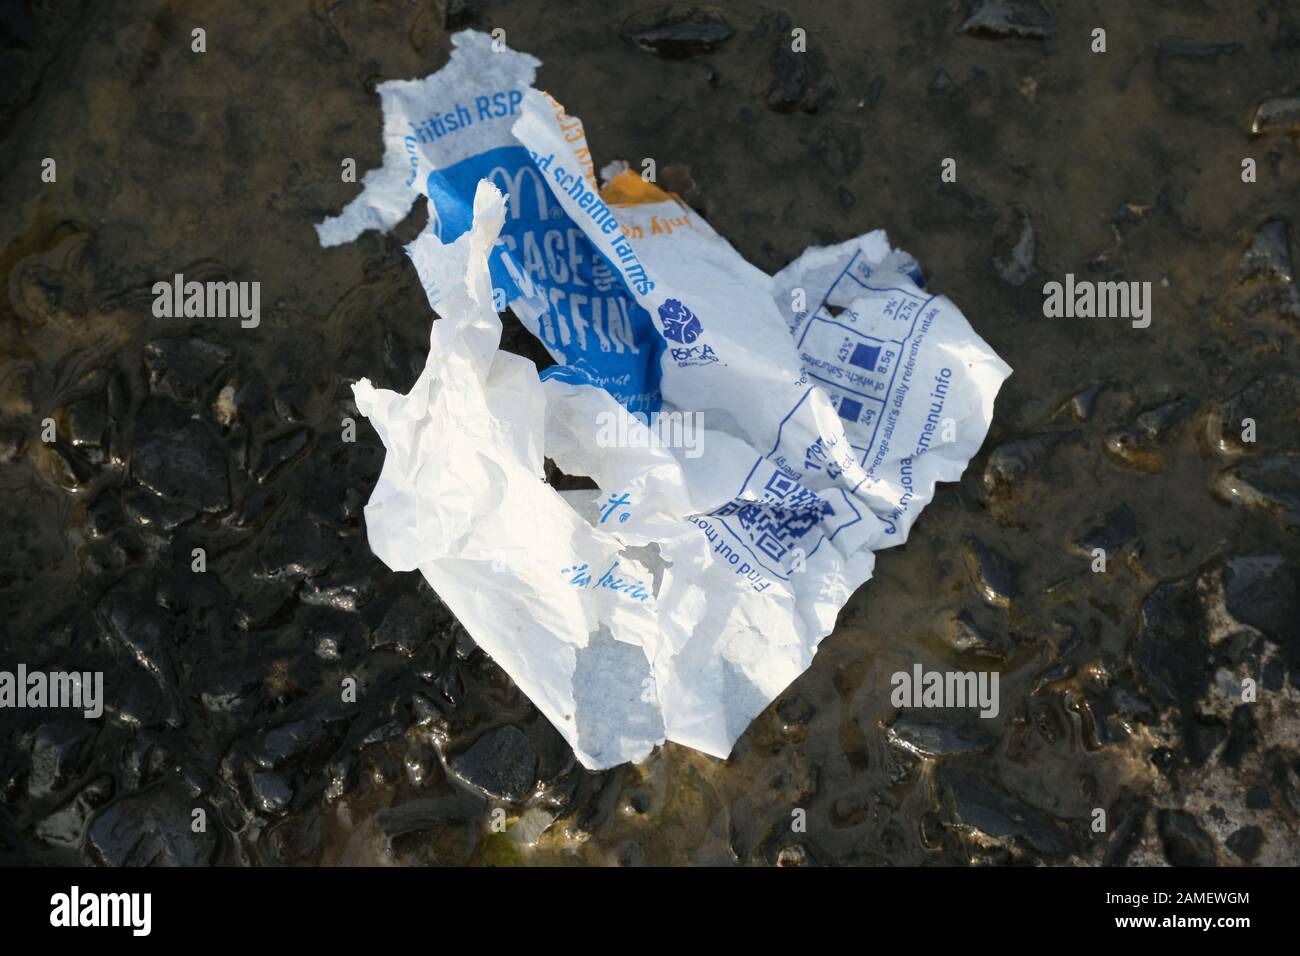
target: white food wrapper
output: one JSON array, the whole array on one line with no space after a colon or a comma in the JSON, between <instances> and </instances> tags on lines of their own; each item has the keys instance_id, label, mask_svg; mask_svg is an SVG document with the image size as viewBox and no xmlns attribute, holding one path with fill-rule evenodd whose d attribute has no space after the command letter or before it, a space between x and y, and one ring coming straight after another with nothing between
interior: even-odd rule
<instances>
[{"instance_id":1,"label":"white food wrapper","mask_svg":"<svg viewBox=\"0 0 1300 956\"><path fill-rule=\"evenodd\" d=\"M406 396L358 382L354 397L388 449L382 472L364 514L373 551L394 571L419 570L477 642L516 682L593 770L642 759L667 739L725 758L746 726L806 668L850 595L872 575L875 550L901 544L939 481L956 481L988 432L996 393L1010 371L947 298L927 292L918 266L879 230L831 247L811 248L773 278L752 266L691 209L626 170L600 188L581 123L531 85L538 60L515 51L494 52L489 35L468 31L454 35L452 60L430 78L381 84L386 158L343 214L316 227L326 247L399 222L419 195L427 196L430 223L407 250L436 312L426 368ZM531 361L500 350L500 311L508 305L558 362L540 375ZM567 474L589 476L600 490L558 492L543 479L546 457Z\"/></svg>"}]
</instances>

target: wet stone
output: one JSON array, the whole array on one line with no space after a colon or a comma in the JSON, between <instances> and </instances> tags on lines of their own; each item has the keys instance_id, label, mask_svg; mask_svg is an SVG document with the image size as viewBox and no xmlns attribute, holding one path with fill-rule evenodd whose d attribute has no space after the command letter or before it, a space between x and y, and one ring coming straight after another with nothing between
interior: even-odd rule
<instances>
[{"instance_id":1,"label":"wet stone","mask_svg":"<svg viewBox=\"0 0 1300 956\"><path fill-rule=\"evenodd\" d=\"M375 593L375 585L367 567L358 565L360 559L353 555L346 554L337 564L322 575L311 577L303 582L298 594L299 600L306 605L327 608L348 613L355 613L369 601Z\"/></svg>"},{"instance_id":2,"label":"wet stone","mask_svg":"<svg viewBox=\"0 0 1300 956\"><path fill-rule=\"evenodd\" d=\"M199 400L217 373L233 359L233 352L226 347L195 338L159 338L144 346L143 358L151 387L155 392L164 391L185 402L193 402Z\"/></svg>"},{"instance_id":3,"label":"wet stone","mask_svg":"<svg viewBox=\"0 0 1300 956\"><path fill-rule=\"evenodd\" d=\"M450 767L463 781L493 797L514 802L523 801L532 791L536 780L537 756L523 731L512 725L507 725L485 733L465 752L449 760Z\"/></svg>"},{"instance_id":4,"label":"wet stone","mask_svg":"<svg viewBox=\"0 0 1300 956\"><path fill-rule=\"evenodd\" d=\"M1217 497L1229 504L1263 512L1273 516L1289 532L1300 533L1300 455L1281 455L1245 461L1221 473L1214 483L1214 491Z\"/></svg>"},{"instance_id":5,"label":"wet stone","mask_svg":"<svg viewBox=\"0 0 1300 956\"><path fill-rule=\"evenodd\" d=\"M226 673L215 676L208 682L199 697L204 709L211 713L231 713L239 710L252 701L260 685L260 680L246 673Z\"/></svg>"},{"instance_id":6,"label":"wet stone","mask_svg":"<svg viewBox=\"0 0 1300 956\"><path fill-rule=\"evenodd\" d=\"M177 502L161 499L142 490L131 488L122 496L121 501L123 515L132 523L155 532L168 532L196 517L199 513L196 509Z\"/></svg>"},{"instance_id":7,"label":"wet stone","mask_svg":"<svg viewBox=\"0 0 1300 956\"><path fill-rule=\"evenodd\" d=\"M105 702L105 714L112 716L121 723L138 728L158 728L179 726L181 722L175 703L175 697L161 692L157 682L137 673L117 676L114 691Z\"/></svg>"},{"instance_id":8,"label":"wet stone","mask_svg":"<svg viewBox=\"0 0 1300 956\"><path fill-rule=\"evenodd\" d=\"M1295 279L1290 250L1287 222L1282 219L1273 219L1263 224L1257 232L1251 245L1242 256L1238 268L1237 281L1260 277L1277 282L1290 283Z\"/></svg>"},{"instance_id":9,"label":"wet stone","mask_svg":"<svg viewBox=\"0 0 1300 956\"><path fill-rule=\"evenodd\" d=\"M1019 595L1018 574L1016 566L1004 555L974 537L969 537L964 540L962 548L964 561L971 579L984 599L995 606L1006 607Z\"/></svg>"},{"instance_id":10,"label":"wet stone","mask_svg":"<svg viewBox=\"0 0 1300 956\"><path fill-rule=\"evenodd\" d=\"M287 809L293 798L293 790L288 780L281 774L274 772L256 772L251 775L251 791L255 805L260 811L271 814L279 814Z\"/></svg>"},{"instance_id":11,"label":"wet stone","mask_svg":"<svg viewBox=\"0 0 1300 956\"><path fill-rule=\"evenodd\" d=\"M338 552L340 545L337 536L308 519L289 516L278 521L261 536L259 554L256 564L256 573L260 578L292 582L318 575L328 568Z\"/></svg>"},{"instance_id":12,"label":"wet stone","mask_svg":"<svg viewBox=\"0 0 1300 956\"><path fill-rule=\"evenodd\" d=\"M113 642L166 689L174 689L175 677L170 651L164 614L156 601L152 583L147 573L137 571L129 574L112 586L99 602L97 609L106 631Z\"/></svg>"},{"instance_id":13,"label":"wet stone","mask_svg":"<svg viewBox=\"0 0 1300 956\"><path fill-rule=\"evenodd\" d=\"M101 492L86 511L86 525L93 534L100 536L106 535L122 525L123 515L121 495L118 489L110 487Z\"/></svg>"},{"instance_id":14,"label":"wet stone","mask_svg":"<svg viewBox=\"0 0 1300 956\"><path fill-rule=\"evenodd\" d=\"M1042 854L1056 855L1065 852L1066 846L1056 822L1048 815L1022 802L1010 794L955 764L943 764L936 772L935 779L942 795L950 826L960 829L975 831L995 840L1024 842Z\"/></svg>"},{"instance_id":15,"label":"wet stone","mask_svg":"<svg viewBox=\"0 0 1300 956\"><path fill-rule=\"evenodd\" d=\"M70 444L93 464L103 464L106 458L107 414L106 404L101 396L81 399L68 405L62 412Z\"/></svg>"},{"instance_id":16,"label":"wet stone","mask_svg":"<svg viewBox=\"0 0 1300 956\"><path fill-rule=\"evenodd\" d=\"M1055 33L1050 15L1042 5L1034 0L977 0L970 15L960 27L958 32L966 35L994 39L1018 38L1040 41L1050 40Z\"/></svg>"},{"instance_id":17,"label":"wet stone","mask_svg":"<svg viewBox=\"0 0 1300 956\"><path fill-rule=\"evenodd\" d=\"M1296 768L1284 765L1279 757L1275 757L1275 762L1273 766L1273 783L1285 803L1293 813L1300 815L1300 772Z\"/></svg>"},{"instance_id":18,"label":"wet stone","mask_svg":"<svg viewBox=\"0 0 1300 956\"><path fill-rule=\"evenodd\" d=\"M1161 440L1167 438L1184 421L1194 408L1195 402L1181 398L1158 404L1140 413L1134 420L1134 427L1144 436L1153 440Z\"/></svg>"},{"instance_id":19,"label":"wet stone","mask_svg":"<svg viewBox=\"0 0 1300 956\"><path fill-rule=\"evenodd\" d=\"M248 631L261 629L273 623L284 610L291 596L291 586L288 582L255 578L248 578L239 583L236 589L236 621L241 629Z\"/></svg>"},{"instance_id":20,"label":"wet stone","mask_svg":"<svg viewBox=\"0 0 1300 956\"><path fill-rule=\"evenodd\" d=\"M1105 387L1099 384L1085 389L1071 398L1070 407L1072 416L1078 421L1086 421L1090 419L1093 413L1100 395Z\"/></svg>"},{"instance_id":21,"label":"wet stone","mask_svg":"<svg viewBox=\"0 0 1300 956\"><path fill-rule=\"evenodd\" d=\"M296 761L314 757L322 757L337 746L346 732L351 716L329 709L322 709L296 720L281 724L267 731L252 747L251 756L264 769L276 770Z\"/></svg>"},{"instance_id":22,"label":"wet stone","mask_svg":"<svg viewBox=\"0 0 1300 956\"><path fill-rule=\"evenodd\" d=\"M470 832L472 826L466 818L467 812L460 799L454 795L433 798L425 797L404 802L381 810L375 817L375 826L385 859L399 863L412 862L412 855L422 850L428 851L431 838L435 847L444 844L453 845L464 840L468 834L471 846L477 835Z\"/></svg>"},{"instance_id":23,"label":"wet stone","mask_svg":"<svg viewBox=\"0 0 1300 956\"><path fill-rule=\"evenodd\" d=\"M45 463L51 479L60 487L69 492L77 491L90 482L94 474L93 470L88 462L61 441L46 446Z\"/></svg>"},{"instance_id":24,"label":"wet stone","mask_svg":"<svg viewBox=\"0 0 1300 956\"><path fill-rule=\"evenodd\" d=\"M1296 416L1300 405L1300 375L1289 372L1276 372L1256 379L1240 391L1223 401L1209 418L1206 435L1216 450L1224 454L1274 454L1288 452L1300 452L1300 419ZM1253 422L1253 441L1244 441L1247 418Z\"/></svg>"},{"instance_id":25,"label":"wet stone","mask_svg":"<svg viewBox=\"0 0 1300 956\"><path fill-rule=\"evenodd\" d=\"M347 488L339 506L339 519L345 523L351 524L356 522L362 515L366 501L362 492L354 488Z\"/></svg>"},{"instance_id":26,"label":"wet stone","mask_svg":"<svg viewBox=\"0 0 1300 956\"><path fill-rule=\"evenodd\" d=\"M1149 808L1149 801L1144 797L1126 794L1120 798L1110 814L1111 836L1103 856L1102 865L1107 866L1121 866L1125 864L1129 856L1141 841Z\"/></svg>"},{"instance_id":27,"label":"wet stone","mask_svg":"<svg viewBox=\"0 0 1300 956\"><path fill-rule=\"evenodd\" d=\"M1208 646L1200 614L1195 576L1158 584L1143 601L1136 635L1130 645L1128 657L1134 672L1147 692L1162 704L1183 703L1185 712L1192 712L1192 705L1207 681Z\"/></svg>"},{"instance_id":28,"label":"wet stone","mask_svg":"<svg viewBox=\"0 0 1300 956\"><path fill-rule=\"evenodd\" d=\"M1228 837L1225 842L1228 849L1239 858L1248 863L1254 861L1263 845L1265 837L1262 829L1257 826L1247 826L1237 830Z\"/></svg>"},{"instance_id":29,"label":"wet stone","mask_svg":"<svg viewBox=\"0 0 1300 956\"><path fill-rule=\"evenodd\" d=\"M1256 749L1259 737L1258 728L1250 705L1242 704L1235 708L1229 722L1228 735L1220 760L1223 765L1235 769L1239 767L1245 755Z\"/></svg>"},{"instance_id":30,"label":"wet stone","mask_svg":"<svg viewBox=\"0 0 1300 956\"><path fill-rule=\"evenodd\" d=\"M789 113L798 110L814 114L835 97L836 90L833 79L828 75L824 54L815 47L803 53L796 53L791 50L789 42L783 42L776 48L769 63L766 85L761 85L757 91L767 108L777 113ZM789 33L787 28L783 34L788 37Z\"/></svg>"},{"instance_id":31,"label":"wet stone","mask_svg":"<svg viewBox=\"0 0 1300 956\"><path fill-rule=\"evenodd\" d=\"M1084 527L1074 535L1071 542L1073 549L1086 556L1091 556L1095 548L1103 549L1108 558L1116 554L1137 536L1138 531L1136 515L1127 505L1120 505L1099 518L1086 523Z\"/></svg>"},{"instance_id":32,"label":"wet stone","mask_svg":"<svg viewBox=\"0 0 1300 956\"><path fill-rule=\"evenodd\" d=\"M453 649L456 656L459 660L468 661L479 651L479 647L467 630L457 622L453 627L454 639Z\"/></svg>"},{"instance_id":33,"label":"wet stone","mask_svg":"<svg viewBox=\"0 0 1300 956\"><path fill-rule=\"evenodd\" d=\"M1179 810L1160 810L1157 816L1157 828L1163 844L1166 859L1172 866L1214 866L1218 863L1213 839L1201 826L1192 814Z\"/></svg>"},{"instance_id":34,"label":"wet stone","mask_svg":"<svg viewBox=\"0 0 1300 956\"><path fill-rule=\"evenodd\" d=\"M1276 555L1233 557L1222 564L1226 611L1237 621L1261 632L1267 640L1280 645L1295 642L1300 633L1300 568Z\"/></svg>"},{"instance_id":35,"label":"wet stone","mask_svg":"<svg viewBox=\"0 0 1300 956\"><path fill-rule=\"evenodd\" d=\"M1262 135L1274 133L1290 133L1300 131L1300 94L1266 99L1259 104L1253 117L1251 130L1254 135Z\"/></svg>"},{"instance_id":36,"label":"wet stone","mask_svg":"<svg viewBox=\"0 0 1300 956\"><path fill-rule=\"evenodd\" d=\"M70 849L76 847L82 839L87 823L97 809L108 801L113 793L113 781L111 775L103 774L94 779L69 801L36 824L33 830L38 839L50 846Z\"/></svg>"},{"instance_id":37,"label":"wet stone","mask_svg":"<svg viewBox=\"0 0 1300 956\"><path fill-rule=\"evenodd\" d=\"M1149 473L1159 473L1165 469L1164 446L1193 409L1191 400L1177 399L1161 403L1145 410L1136 416L1131 425L1112 430L1106 437L1105 450L1113 458L1125 465Z\"/></svg>"},{"instance_id":38,"label":"wet stone","mask_svg":"<svg viewBox=\"0 0 1300 956\"><path fill-rule=\"evenodd\" d=\"M414 656L423 645L434 635L435 613L416 598L403 595L394 603L372 635L371 643L374 648L389 648L407 657Z\"/></svg>"},{"instance_id":39,"label":"wet stone","mask_svg":"<svg viewBox=\"0 0 1300 956\"><path fill-rule=\"evenodd\" d=\"M206 832L194 832L191 828L192 812L196 804L177 788L167 785L159 786L127 795L102 810L91 823L87 836L86 852L91 859L108 866L203 866L212 864L217 847L216 814L207 809L208 826Z\"/></svg>"},{"instance_id":40,"label":"wet stone","mask_svg":"<svg viewBox=\"0 0 1300 956\"><path fill-rule=\"evenodd\" d=\"M282 470L300 457L310 444L312 436L311 430L305 427L297 427L263 442L252 472L253 476L259 483L263 484L274 479Z\"/></svg>"},{"instance_id":41,"label":"wet stone","mask_svg":"<svg viewBox=\"0 0 1300 956\"><path fill-rule=\"evenodd\" d=\"M990 634L981 627L969 611L964 610L949 617L944 623L941 633L941 637L946 645L961 654L998 661L1006 659L1009 649L1007 640L999 635Z\"/></svg>"},{"instance_id":42,"label":"wet stone","mask_svg":"<svg viewBox=\"0 0 1300 956\"><path fill-rule=\"evenodd\" d=\"M672 5L642 11L629 17L624 23L620 32L624 40L645 51L667 60L678 60L713 51L734 34L734 29L723 15L715 10L677 5Z\"/></svg>"},{"instance_id":43,"label":"wet stone","mask_svg":"<svg viewBox=\"0 0 1300 956\"><path fill-rule=\"evenodd\" d=\"M1074 432L1051 432L1011 440L999 446L990 454L982 476L982 483L990 494L1004 493L1014 489L1036 474L1055 450L1075 437Z\"/></svg>"},{"instance_id":44,"label":"wet stone","mask_svg":"<svg viewBox=\"0 0 1300 956\"><path fill-rule=\"evenodd\" d=\"M1071 691L1062 695L1068 708L1079 715L1083 721L1088 738L1088 748L1095 748L1120 743L1128 736L1129 730L1120 722L1115 720L1111 700L1108 695L1086 690L1080 702Z\"/></svg>"},{"instance_id":45,"label":"wet stone","mask_svg":"<svg viewBox=\"0 0 1300 956\"><path fill-rule=\"evenodd\" d=\"M1228 725L1222 721L1212 717L1196 717L1185 723L1183 755L1191 766L1202 767L1206 765L1210 758L1228 736Z\"/></svg>"},{"instance_id":46,"label":"wet stone","mask_svg":"<svg viewBox=\"0 0 1300 956\"><path fill-rule=\"evenodd\" d=\"M220 512L230 509L230 499L228 466L224 448L215 434L205 425L168 399L153 399L146 403L137 418L130 473L144 486L160 496L205 512Z\"/></svg>"},{"instance_id":47,"label":"wet stone","mask_svg":"<svg viewBox=\"0 0 1300 956\"><path fill-rule=\"evenodd\" d=\"M34 798L41 798L60 792L75 780L85 769L96 733L96 727L82 718L52 722L41 725L34 735L27 786L29 795Z\"/></svg>"},{"instance_id":48,"label":"wet stone","mask_svg":"<svg viewBox=\"0 0 1300 956\"><path fill-rule=\"evenodd\" d=\"M981 731L970 730L948 723L923 722L907 717L901 717L888 728L887 738L890 743L921 757L956 757L990 753L996 742L994 737Z\"/></svg>"}]
</instances>

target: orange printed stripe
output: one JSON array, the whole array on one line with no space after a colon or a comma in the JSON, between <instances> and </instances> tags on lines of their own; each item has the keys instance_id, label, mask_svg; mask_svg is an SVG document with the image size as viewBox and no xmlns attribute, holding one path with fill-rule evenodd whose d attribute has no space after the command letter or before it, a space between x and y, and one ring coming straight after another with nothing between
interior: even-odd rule
<instances>
[{"instance_id":1,"label":"orange printed stripe","mask_svg":"<svg viewBox=\"0 0 1300 956\"><path fill-rule=\"evenodd\" d=\"M619 174L603 186L600 194L603 201L609 206L630 206L675 200L680 203L676 196L662 190L653 183L645 181L640 174L628 169Z\"/></svg>"}]
</instances>

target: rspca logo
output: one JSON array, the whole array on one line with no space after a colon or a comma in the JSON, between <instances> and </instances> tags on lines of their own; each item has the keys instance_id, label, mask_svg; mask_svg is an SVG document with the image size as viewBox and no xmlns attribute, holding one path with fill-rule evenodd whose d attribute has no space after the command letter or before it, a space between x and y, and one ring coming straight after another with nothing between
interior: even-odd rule
<instances>
[{"instance_id":1,"label":"rspca logo","mask_svg":"<svg viewBox=\"0 0 1300 956\"><path fill-rule=\"evenodd\" d=\"M659 307L658 313L663 325L663 333L666 338L677 343L688 345L693 344L703 330L698 317L679 300L669 298Z\"/></svg>"}]
</instances>

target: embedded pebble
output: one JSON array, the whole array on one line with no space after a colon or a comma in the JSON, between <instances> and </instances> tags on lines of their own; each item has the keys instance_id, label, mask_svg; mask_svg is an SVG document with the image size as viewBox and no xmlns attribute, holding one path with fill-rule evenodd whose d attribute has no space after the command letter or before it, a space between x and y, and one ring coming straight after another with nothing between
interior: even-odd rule
<instances>
[{"instance_id":1,"label":"embedded pebble","mask_svg":"<svg viewBox=\"0 0 1300 956\"><path fill-rule=\"evenodd\" d=\"M947 617L941 630L941 636L946 645L959 653L999 661L1006 659L1009 648L1009 642L999 635L990 634L977 623L970 612L964 610Z\"/></svg>"},{"instance_id":2,"label":"embedded pebble","mask_svg":"<svg viewBox=\"0 0 1300 956\"><path fill-rule=\"evenodd\" d=\"M283 813L293 799L293 789L283 775L275 772L255 772L251 778L252 791L255 803L261 811L271 814Z\"/></svg>"},{"instance_id":3,"label":"embedded pebble","mask_svg":"<svg viewBox=\"0 0 1300 956\"><path fill-rule=\"evenodd\" d=\"M1049 432L1011 440L1000 445L989 455L982 477L983 486L991 494L1005 493L1013 490L1038 474L1051 455L1061 446L1074 440L1076 432Z\"/></svg>"},{"instance_id":4,"label":"embedded pebble","mask_svg":"<svg viewBox=\"0 0 1300 956\"><path fill-rule=\"evenodd\" d=\"M978 0L971 13L957 31L967 35L994 39L1020 38L1041 41L1050 40L1054 34L1053 22L1047 10L1035 0Z\"/></svg>"},{"instance_id":5,"label":"embedded pebble","mask_svg":"<svg viewBox=\"0 0 1300 956\"><path fill-rule=\"evenodd\" d=\"M1145 690L1161 704L1181 703L1190 708L1208 681L1208 645L1203 625L1195 576L1159 583L1142 602L1137 633L1129 645L1129 662Z\"/></svg>"},{"instance_id":6,"label":"embedded pebble","mask_svg":"<svg viewBox=\"0 0 1300 956\"><path fill-rule=\"evenodd\" d=\"M198 400L220 369L232 360L233 352L226 347L197 338L164 338L151 341L144 346L143 357L151 387L156 391L164 391L183 401L190 402Z\"/></svg>"},{"instance_id":7,"label":"embedded pebble","mask_svg":"<svg viewBox=\"0 0 1300 956\"><path fill-rule=\"evenodd\" d=\"M950 724L924 722L901 716L887 729L887 738L890 743L921 757L954 757L989 753L997 742L991 735Z\"/></svg>"},{"instance_id":8,"label":"embedded pebble","mask_svg":"<svg viewBox=\"0 0 1300 956\"><path fill-rule=\"evenodd\" d=\"M1071 543L1076 551L1090 557L1096 548L1102 548L1108 556L1116 554L1137 536L1138 530L1136 514L1126 505L1122 504L1099 518L1089 522L1073 536Z\"/></svg>"},{"instance_id":9,"label":"embedded pebble","mask_svg":"<svg viewBox=\"0 0 1300 956\"><path fill-rule=\"evenodd\" d=\"M1018 574L1016 566L1007 557L974 537L968 537L963 541L962 552L970 577L984 599L991 604L1006 607L1019 595Z\"/></svg>"},{"instance_id":10,"label":"embedded pebble","mask_svg":"<svg viewBox=\"0 0 1300 956\"><path fill-rule=\"evenodd\" d=\"M1214 492L1223 502L1271 515L1289 532L1300 532L1300 455L1281 455L1244 461L1222 472L1214 482Z\"/></svg>"},{"instance_id":11,"label":"embedded pebble","mask_svg":"<svg viewBox=\"0 0 1300 956\"><path fill-rule=\"evenodd\" d=\"M257 460L252 472L253 476L258 482L263 484L275 479L282 470L300 458L309 446L312 436L311 430L307 428L297 427L265 440L262 444Z\"/></svg>"},{"instance_id":12,"label":"embedded pebble","mask_svg":"<svg viewBox=\"0 0 1300 956\"><path fill-rule=\"evenodd\" d=\"M1289 133L1300 131L1300 96L1272 97L1263 101L1257 106L1252 122L1251 131L1255 136L1273 133Z\"/></svg>"},{"instance_id":13,"label":"embedded pebble","mask_svg":"<svg viewBox=\"0 0 1300 956\"><path fill-rule=\"evenodd\" d=\"M173 786L162 785L126 795L99 812L89 826L86 839L88 852L102 864L110 866L202 866L211 865L217 846L217 837L213 828L197 833L191 826L194 802Z\"/></svg>"},{"instance_id":14,"label":"embedded pebble","mask_svg":"<svg viewBox=\"0 0 1300 956\"><path fill-rule=\"evenodd\" d=\"M1163 843L1166 858L1171 865L1180 867L1193 866L1215 866L1218 862L1213 838L1208 834L1192 814L1181 810L1160 810L1157 815L1157 828Z\"/></svg>"},{"instance_id":15,"label":"embedded pebble","mask_svg":"<svg viewBox=\"0 0 1300 956\"><path fill-rule=\"evenodd\" d=\"M948 817L948 826L977 832L990 839L1025 844L1042 854L1055 855L1064 853L1068 849L1058 824L1047 814L1021 801L1006 791L956 764L942 764L935 773L936 784L943 796L943 804Z\"/></svg>"},{"instance_id":16,"label":"embedded pebble","mask_svg":"<svg viewBox=\"0 0 1300 956\"><path fill-rule=\"evenodd\" d=\"M1240 828L1232 833L1225 841L1227 848L1244 862L1251 863L1255 861L1265 841L1264 831L1260 827L1252 825Z\"/></svg>"},{"instance_id":17,"label":"embedded pebble","mask_svg":"<svg viewBox=\"0 0 1300 956\"><path fill-rule=\"evenodd\" d=\"M735 30L721 13L710 8L670 6L645 10L630 17L624 22L620 32L625 41L667 60L677 60L716 50L720 45L734 35Z\"/></svg>"},{"instance_id":18,"label":"embedded pebble","mask_svg":"<svg viewBox=\"0 0 1300 956\"><path fill-rule=\"evenodd\" d=\"M536 782L537 756L524 733L514 725L505 725L483 735L461 754L449 759L449 766L463 781L491 796L513 802L521 801L531 793Z\"/></svg>"},{"instance_id":19,"label":"embedded pebble","mask_svg":"<svg viewBox=\"0 0 1300 956\"><path fill-rule=\"evenodd\" d=\"M230 509L230 496L228 465L224 447L215 434L202 422L191 417L176 404L166 399L153 399L146 403L137 417L131 460L131 474L144 486L159 496L204 512L220 512Z\"/></svg>"},{"instance_id":20,"label":"embedded pebble","mask_svg":"<svg viewBox=\"0 0 1300 956\"><path fill-rule=\"evenodd\" d=\"M1251 245L1242 256L1238 268L1237 278L1239 282L1259 277L1284 283L1294 282L1294 273L1291 256L1287 222L1282 219L1273 219L1263 224L1258 230Z\"/></svg>"},{"instance_id":21,"label":"embedded pebble","mask_svg":"<svg viewBox=\"0 0 1300 956\"><path fill-rule=\"evenodd\" d=\"M1300 453L1300 374L1288 371L1279 371L1255 379L1240 391L1217 404L1207 419L1207 437L1217 452L1230 455L1257 454Z\"/></svg>"}]
</instances>

